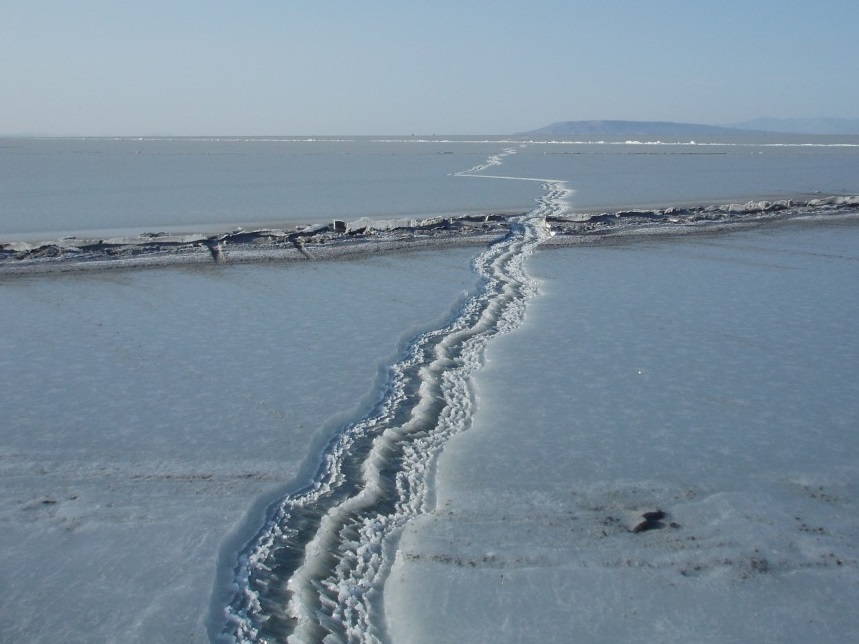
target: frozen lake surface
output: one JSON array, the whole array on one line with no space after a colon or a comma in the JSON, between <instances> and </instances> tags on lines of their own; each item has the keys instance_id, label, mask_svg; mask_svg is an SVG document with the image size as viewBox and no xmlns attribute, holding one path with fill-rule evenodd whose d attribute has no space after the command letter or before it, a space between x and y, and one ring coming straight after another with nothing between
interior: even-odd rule
<instances>
[{"instance_id":1,"label":"frozen lake surface","mask_svg":"<svg viewBox=\"0 0 859 644\"><path fill-rule=\"evenodd\" d=\"M466 137L446 138L264 139L211 138L30 139L0 138L0 241L42 241L68 235L113 237L150 232L221 232L235 226L282 227L340 220L403 218L490 212L526 212L541 195L539 182L515 180L474 181L456 175L493 157L500 164L485 166L483 175L564 180L570 192L567 208L580 213L610 208L667 206L677 203L783 198L816 193L834 195L859 193L859 137L803 137L796 135L779 144L708 142L689 143L625 142L531 142L494 138L475 140Z\"/></svg>"},{"instance_id":2,"label":"frozen lake surface","mask_svg":"<svg viewBox=\"0 0 859 644\"><path fill-rule=\"evenodd\" d=\"M859 227L849 224L780 227L715 237L545 251L529 261L529 271L540 280L542 296L531 303L524 327L487 347L486 366L476 377L479 406L472 429L449 440L438 464L436 509L407 527L385 591L390 633L395 642L518 641L598 642L849 641L859 633L857 568L859 564L859 379L856 374L859 344L853 329L859 310ZM665 511L656 529L634 534L644 512Z\"/></svg>"},{"instance_id":3,"label":"frozen lake surface","mask_svg":"<svg viewBox=\"0 0 859 644\"><path fill-rule=\"evenodd\" d=\"M12 319L0 337L0 365L4 421L0 438L0 586L4 587L0 624L4 641L141 642L207 641L206 621L221 550L234 551L258 522L263 503L312 474L317 454L334 430L373 401L384 366L394 361L409 337L444 320L476 279L469 266L474 250L453 250L349 262L279 266L208 267L188 270L121 271L81 276L13 279L0 283L3 302Z\"/></svg>"},{"instance_id":4,"label":"frozen lake surface","mask_svg":"<svg viewBox=\"0 0 859 644\"><path fill-rule=\"evenodd\" d=\"M539 186L507 181L488 191L478 183L457 180L452 174L482 161L500 147L495 141L392 141L363 138L346 140L256 139L0 139L0 240L42 240L67 235L100 235L110 237L148 232L221 232L235 226L292 226L340 219L421 217L503 209L526 211L540 194Z\"/></svg>"},{"instance_id":5,"label":"frozen lake surface","mask_svg":"<svg viewBox=\"0 0 859 644\"><path fill-rule=\"evenodd\" d=\"M481 141L264 141L172 140L11 140L0 145L0 241L58 232L223 229L224 225L492 211L530 212L510 219L509 235L487 248L437 250L346 260L2 276L0 289L7 314L0 340L0 486L0 585L0 632L12 642L166 641L321 639L329 632L349 642L546 641L849 641L857 637L858 474L859 345L852 331L859 309L859 240L855 213L717 235L655 237L534 252L549 234L544 217L593 208L771 198L810 193L859 194L859 147L851 146L779 146Z\"/></svg>"}]
</instances>

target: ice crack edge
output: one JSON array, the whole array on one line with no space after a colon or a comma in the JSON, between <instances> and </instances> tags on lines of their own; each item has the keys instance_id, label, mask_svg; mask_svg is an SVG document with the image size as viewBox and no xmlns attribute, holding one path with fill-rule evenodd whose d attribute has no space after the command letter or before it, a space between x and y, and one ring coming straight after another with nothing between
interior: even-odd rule
<instances>
[{"instance_id":1,"label":"ice crack edge","mask_svg":"<svg viewBox=\"0 0 859 644\"><path fill-rule=\"evenodd\" d=\"M537 294L537 283L524 271L524 261L550 233L545 218L563 213L568 192L562 181L530 179L543 182L544 193L533 212L510 220L510 233L474 259L474 268L483 278L476 294L466 300L448 325L415 337L399 362L390 367L383 395L370 413L335 435L325 450L317 475L309 486L283 498L270 507L264 526L239 555L234 580L236 591L225 611L224 635L238 642L276 641L381 642L387 640L380 598L395 554L398 537L409 520L432 509L431 481L437 457L448 438L469 428L475 405L470 376L483 364L484 349L492 338L515 329L523 322L527 301ZM464 176L500 163L494 158L459 175Z\"/></svg>"}]
</instances>

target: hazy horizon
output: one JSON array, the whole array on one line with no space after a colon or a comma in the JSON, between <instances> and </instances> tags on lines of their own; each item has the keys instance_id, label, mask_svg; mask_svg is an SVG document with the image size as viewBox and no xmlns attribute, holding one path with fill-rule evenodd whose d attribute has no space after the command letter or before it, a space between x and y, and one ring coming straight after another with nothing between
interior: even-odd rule
<instances>
[{"instance_id":1,"label":"hazy horizon","mask_svg":"<svg viewBox=\"0 0 859 644\"><path fill-rule=\"evenodd\" d=\"M172 138L258 139L273 138L284 139L333 138L370 138L374 137L416 139L479 137L500 138L544 135L563 136L578 136L592 133L593 126L603 135L611 134L608 130L613 128L617 136L646 133L651 127L655 136L664 135L659 126L677 126L690 134L697 128L701 129L700 135L707 135L713 129L722 129L726 132L758 134L840 137L854 137L859 135L859 119L832 118L826 117L797 119L761 117L737 123L697 123L660 120L634 120L594 119L570 121L555 121L534 129L511 132L472 132L466 133L430 132L378 132L367 134L342 133L336 134L303 133L293 132L280 133L244 134L220 133L178 134L170 132L155 132L120 134L78 134L74 133L48 134L36 132L0 133L0 138L66 139L85 138L99 139ZM558 131L565 128L570 131L566 132Z\"/></svg>"},{"instance_id":2,"label":"hazy horizon","mask_svg":"<svg viewBox=\"0 0 859 644\"><path fill-rule=\"evenodd\" d=\"M857 118L859 87L851 46L859 5L842 0L819 5L787 5L771 0L703 5L667 0L646 5L626 0L586 8L554 0L527 7L513 2L441 2L415 5L383 0L362 3L182 2L40 1L5 6L0 68L5 88L0 130L4 136L263 136L267 135L334 136L436 134L457 135L524 132L562 120L641 120L723 125L761 118Z\"/></svg>"}]
</instances>

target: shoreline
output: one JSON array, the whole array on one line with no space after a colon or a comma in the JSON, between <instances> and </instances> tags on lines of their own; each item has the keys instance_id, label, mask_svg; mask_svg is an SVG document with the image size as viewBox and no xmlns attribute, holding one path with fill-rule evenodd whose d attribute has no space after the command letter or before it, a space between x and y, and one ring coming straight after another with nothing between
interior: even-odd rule
<instances>
[{"instance_id":1,"label":"shoreline","mask_svg":"<svg viewBox=\"0 0 859 644\"><path fill-rule=\"evenodd\" d=\"M335 220L331 223L296 228L290 231L274 228L247 230L239 228L217 235L149 233L136 236L99 239L81 239L73 237L41 242L0 242L0 276L45 274L174 266L353 259L373 254L489 244L509 234L511 220L525 215L507 213L433 218L421 220L391 220L373 221L365 218L352 222ZM679 235L721 232L752 226L799 219L859 215L859 195L821 197L808 200L791 199L751 201L741 204L678 206L655 209L629 209L593 214L574 214L546 217L546 226L551 236L540 244L541 248L590 244L636 236Z\"/></svg>"}]
</instances>

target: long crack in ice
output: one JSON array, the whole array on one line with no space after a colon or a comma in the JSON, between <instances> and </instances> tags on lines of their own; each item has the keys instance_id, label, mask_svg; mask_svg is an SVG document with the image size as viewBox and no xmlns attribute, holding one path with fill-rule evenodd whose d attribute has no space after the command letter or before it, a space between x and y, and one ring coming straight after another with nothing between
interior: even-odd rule
<instances>
[{"instance_id":1,"label":"long crack in ice","mask_svg":"<svg viewBox=\"0 0 859 644\"><path fill-rule=\"evenodd\" d=\"M311 485L281 499L270 508L265 525L239 556L235 577L237 592L225 611L224 634L240 642L271 641L377 642L386 640L380 600L399 536L408 520L431 509L431 480L437 456L450 436L469 428L475 404L470 378L482 363L485 346L493 337L516 328L523 320L527 301L537 293L537 283L524 271L523 262L548 234L545 217L562 213L568 192L562 181L519 178L543 182L544 192L533 212L511 220L511 232L476 258L474 268L483 278L477 293L465 301L449 325L420 335L410 343L402 359L390 367L382 396L370 414L338 432L325 450L320 468ZM501 164L504 157L517 152L513 147L456 176L488 177L476 173Z\"/></svg>"}]
</instances>

